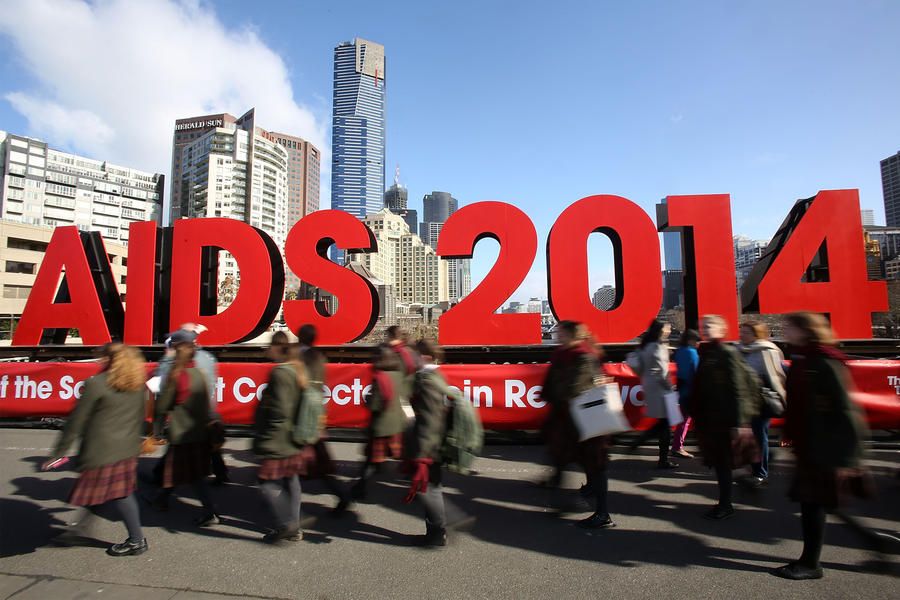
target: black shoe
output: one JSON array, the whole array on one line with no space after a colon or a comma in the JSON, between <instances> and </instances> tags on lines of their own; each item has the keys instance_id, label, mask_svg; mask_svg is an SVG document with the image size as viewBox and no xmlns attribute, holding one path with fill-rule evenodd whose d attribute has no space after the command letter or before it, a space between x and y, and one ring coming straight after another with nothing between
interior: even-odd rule
<instances>
[{"instance_id":1,"label":"black shoe","mask_svg":"<svg viewBox=\"0 0 900 600\"><path fill-rule=\"evenodd\" d=\"M340 517L344 515L352 504L352 502L348 496L346 496L341 498L336 506L332 509L331 514L334 517Z\"/></svg>"},{"instance_id":2,"label":"black shoe","mask_svg":"<svg viewBox=\"0 0 900 600\"><path fill-rule=\"evenodd\" d=\"M576 526L586 529L606 529L615 527L616 525L612 520L609 514L604 514L596 513L585 519L581 520L576 523Z\"/></svg>"},{"instance_id":3,"label":"black shoe","mask_svg":"<svg viewBox=\"0 0 900 600\"><path fill-rule=\"evenodd\" d=\"M667 470L674 469L678 468L679 464L666 460L660 460L657 464L657 469Z\"/></svg>"},{"instance_id":4,"label":"black shoe","mask_svg":"<svg viewBox=\"0 0 900 600\"><path fill-rule=\"evenodd\" d=\"M717 521L727 519L735 514L735 509L730 505L727 506L717 505L712 509L704 514L704 518Z\"/></svg>"},{"instance_id":5,"label":"black shoe","mask_svg":"<svg viewBox=\"0 0 900 600\"><path fill-rule=\"evenodd\" d=\"M220 517L214 513L208 513L199 518L194 520L194 524L198 527L206 527L216 525L221 523Z\"/></svg>"},{"instance_id":6,"label":"black shoe","mask_svg":"<svg viewBox=\"0 0 900 600\"><path fill-rule=\"evenodd\" d=\"M356 501L360 501L364 500L366 496L366 492L365 485L361 484L361 482L358 482L351 487L349 493L350 498Z\"/></svg>"},{"instance_id":7,"label":"black shoe","mask_svg":"<svg viewBox=\"0 0 900 600\"><path fill-rule=\"evenodd\" d=\"M263 538L264 542L271 544L276 544L283 541L301 541L303 538L303 534L302 529L298 526L285 526L269 532Z\"/></svg>"},{"instance_id":8,"label":"black shoe","mask_svg":"<svg viewBox=\"0 0 900 600\"><path fill-rule=\"evenodd\" d=\"M802 565L798 563L790 563L771 571L771 574L785 579L796 580L804 580L821 579L824 575L822 567L817 567L813 568Z\"/></svg>"},{"instance_id":9,"label":"black shoe","mask_svg":"<svg viewBox=\"0 0 900 600\"><path fill-rule=\"evenodd\" d=\"M116 557L136 555L140 555L148 550L148 544L145 537L139 541L135 542L128 539L123 543L115 544L109 547L106 552L108 555Z\"/></svg>"},{"instance_id":10,"label":"black shoe","mask_svg":"<svg viewBox=\"0 0 900 600\"><path fill-rule=\"evenodd\" d=\"M740 479L739 482L745 488L753 490L758 489L764 486L768 485L768 479L759 476L751 475Z\"/></svg>"},{"instance_id":11,"label":"black shoe","mask_svg":"<svg viewBox=\"0 0 900 600\"><path fill-rule=\"evenodd\" d=\"M428 528L427 533L422 536L417 536L416 545L427 547L443 547L447 545L446 529L442 528Z\"/></svg>"}]
</instances>

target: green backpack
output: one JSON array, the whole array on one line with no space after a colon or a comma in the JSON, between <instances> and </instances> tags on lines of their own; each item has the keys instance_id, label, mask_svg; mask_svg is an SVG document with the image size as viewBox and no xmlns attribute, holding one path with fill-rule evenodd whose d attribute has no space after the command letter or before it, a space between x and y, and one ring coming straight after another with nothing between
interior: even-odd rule
<instances>
[{"instance_id":1,"label":"green backpack","mask_svg":"<svg viewBox=\"0 0 900 600\"><path fill-rule=\"evenodd\" d=\"M468 475L472 470L472 464L482 450L484 438L484 430L479 416L474 406L457 393L450 396L451 406L447 416L446 432L440 452L442 463L452 471Z\"/></svg>"},{"instance_id":2,"label":"green backpack","mask_svg":"<svg viewBox=\"0 0 900 600\"><path fill-rule=\"evenodd\" d=\"M322 381L310 381L308 386L302 391L296 413L293 435L294 443L298 445L308 445L317 443L320 438L320 421L324 412L324 398Z\"/></svg>"}]
</instances>

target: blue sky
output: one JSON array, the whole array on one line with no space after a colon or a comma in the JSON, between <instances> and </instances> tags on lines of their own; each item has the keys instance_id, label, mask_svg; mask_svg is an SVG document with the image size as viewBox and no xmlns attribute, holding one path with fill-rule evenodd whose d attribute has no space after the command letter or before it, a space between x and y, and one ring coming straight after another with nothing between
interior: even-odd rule
<instances>
[{"instance_id":1,"label":"blue sky","mask_svg":"<svg viewBox=\"0 0 900 600\"><path fill-rule=\"evenodd\" d=\"M40 42L28 41L15 23L26 22L28 35L48 33L45 14L18 19L17 11L34 13L36 3L22 3L0 18L0 52L15 59L0 64L0 129L38 135L53 145L87 153L116 153L98 158L166 172L170 159L164 144L171 135L171 122L202 107L235 113L270 102L272 120L328 144L334 45L357 36L385 44L387 60L387 180L398 163L414 209L430 190L448 190L464 204L489 199L515 203L534 219L541 245L533 272L515 299L543 294L543 248L548 230L562 209L581 197L602 192L625 196L651 211L661 196L692 193L731 193L735 233L768 239L795 200L822 189L859 187L862 207L876 209L876 222L884 219L878 160L900 151L899 3L890 1L832 2L451 2L269 2L161 3L138 10L119 2L83 3L64 3L75 12ZM119 74L133 69L139 76L114 95L96 99L79 89L78 72L66 86L48 79L44 65L53 64L52 45L76 23L87 27L94 17L94 36L75 30L68 53L78 54L90 38L104 38L120 18L127 33L100 40ZM62 119L47 124L40 108L59 106L91 123L95 112L103 145L82 144ZM284 84L268 89L254 69L227 52L230 42L273 65L269 81L283 75ZM155 117L141 126L164 129L163 144L158 150L125 117L105 119L119 110L140 120L143 110ZM612 279L605 243L591 242L593 285ZM490 268L496 248L486 241L479 243L473 272L476 281ZM212 85L204 72L236 80L213 95L187 88ZM142 35L129 26L157 11L163 25ZM143 86L168 90L165 98ZM216 52L223 53L226 65L216 63Z\"/></svg>"}]
</instances>

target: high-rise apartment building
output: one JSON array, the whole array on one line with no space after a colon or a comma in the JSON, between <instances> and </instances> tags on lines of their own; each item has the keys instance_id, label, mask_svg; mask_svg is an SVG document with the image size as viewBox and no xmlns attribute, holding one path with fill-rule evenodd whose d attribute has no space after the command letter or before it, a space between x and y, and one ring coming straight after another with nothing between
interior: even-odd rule
<instances>
[{"instance_id":1,"label":"high-rise apartment building","mask_svg":"<svg viewBox=\"0 0 900 600\"><path fill-rule=\"evenodd\" d=\"M393 287L393 294L399 304L435 304L448 301L448 262L439 259L432 248L422 242L418 235L411 233L404 219L385 208L378 212L365 217L363 221L374 233L378 246L378 252L355 255L354 259L369 269L376 278Z\"/></svg>"},{"instance_id":2,"label":"high-rise apartment building","mask_svg":"<svg viewBox=\"0 0 900 600\"><path fill-rule=\"evenodd\" d=\"M256 125L255 110L251 109L239 118L226 114L179 119L176 123L173 141L173 175L171 218L221 217L238 219L264 231L272 237L279 249L283 250L288 230L298 219L319 208L319 190L320 154L316 147L298 137L282 133L272 133ZM220 258L220 283L230 276L235 285L241 279L236 264L228 253L224 253ZM296 287L300 282L289 278L286 285Z\"/></svg>"},{"instance_id":3,"label":"high-rise apartment building","mask_svg":"<svg viewBox=\"0 0 900 600\"><path fill-rule=\"evenodd\" d=\"M861 209L861 220L863 226L875 226L875 219L874 210L870 209Z\"/></svg>"},{"instance_id":4,"label":"high-rise apartment building","mask_svg":"<svg viewBox=\"0 0 900 600\"><path fill-rule=\"evenodd\" d=\"M332 125L332 167L331 208L347 211L362 220L367 214L378 212L383 206L383 195L385 188L385 97L385 58L383 46L357 37L354 41L339 44L334 51L334 79ZM333 248L332 259L343 263L343 252Z\"/></svg>"},{"instance_id":5,"label":"high-rise apartment building","mask_svg":"<svg viewBox=\"0 0 900 600\"><path fill-rule=\"evenodd\" d=\"M410 231L414 233L419 231L418 220L418 214L416 210L408 208L408 189L400 183L399 174L399 166L395 171L394 181L393 185L384 192L384 207L394 213L403 217L410 229Z\"/></svg>"},{"instance_id":6,"label":"high-rise apartment building","mask_svg":"<svg viewBox=\"0 0 900 600\"><path fill-rule=\"evenodd\" d=\"M665 269L669 271L683 271L683 264L681 250L681 234L678 232L663 232L663 238Z\"/></svg>"},{"instance_id":7,"label":"high-rise apartment building","mask_svg":"<svg viewBox=\"0 0 900 600\"><path fill-rule=\"evenodd\" d=\"M604 285L596 290L593 296L592 303L595 308L602 310L611 310L615 302L616 294L616 287L609 285Z\"/></svg>"},{"instance_id":8,"label":"high-rise apartment building","mask_svg":"<svg viewBox=\"0 0 900 600\"><path fill-rule=\"evenodd\" d=\"M886 158L880 162L886 222L886 227L900 227L900 151L896 154Z\"/></svg>"},{"instance_id":9,"label":"high-rise apartment building","mask_svg":"<svg viewBox=\"0 0 900 600\"><path fill-rule=\"evenodd\" d=\"M759 240L753 240L744 236L737 235L733 237L737 289L739 290L762 255L768 246L769 241Z\"/></svg>"},{"instance_id":10,"label":"high-rise apartment building","mask_svg":"<svg viewBox=\"0 0 900 600\"><path fill-rule=\"evenodd\" d=\"M423 197L423 221L419 226L420 236L425 243L433 248L437 248L440 233L445 223L458 208L458 201L448 192L435 191ZM471 259L449 259L448 264L449 280L449 294L451 302L457 302L471 292Z\"/></svg>"},{"instance_id":11,"label":"high-rise apartment building","mask_svg":"<svg viewBox=\"0 0 900 600\"><path fill-rule=\"evenodd\" d=\"M99 231L106 241L128 244L129 224L137 221L158 220L161 212L164 192L164 175L145 172L52 149L43 141L0 131L0 219L47 227L74 225L83 230Z\"/></svg>"}]
</instances>

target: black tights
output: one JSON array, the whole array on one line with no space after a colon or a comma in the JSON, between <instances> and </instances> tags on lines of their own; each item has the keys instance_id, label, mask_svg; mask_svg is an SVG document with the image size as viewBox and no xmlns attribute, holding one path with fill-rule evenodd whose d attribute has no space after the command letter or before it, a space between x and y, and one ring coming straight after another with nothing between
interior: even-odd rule
<instances>
[{"instance_id":1,"label":"black tights","mask_svg":"<svg viewBox=\"0 0 900 600\"><path fill-rule=\"evenodd\" d=\"M593 493L595 501L595 506L594 510L596 514L608 515L607 499L608 491L608 475L607 470L603 469L597 471L592 474L588 474L587 481L588 485Z\"/></svg>"},{"instance_id":2,"label":"black tights","mask_svg":"<svg viewBox=\"0 0 900 600\"><path fill-rule=\"evenodd\" d=\"M140 512L138 504L133 493L128 496L109 501L103 504L84 507L86 512L82 512L75 527L85 527L88 520L100 515L101 517L106 507L112 507L119 515L127 528L129 541L138 542L144 538L140 518Z\"/></svg>"},{"instance_id":3,"label":"black tights","mask_svg":"<svg viewBox=\"0 0 900 600\"><path fill-rule=\"evenodd\" d=\"M826 510L821 504L802 502L801 507L801 521L804 547L798 563L809 568L818 568L821 553L824 541L824 534L826 522ZM874 531L865 526L855 517L840 510L834 510L833 514L845 523L852 530L873 550L882 552L884 542Z\"/></svg>"},{"instance_id":4,"label":"black tights","mask_svg":"<svg viewBox=\"0 0 900 600\"><path fill-rule=\"evenodd\" d=\"M668 462L668 454L671 442L671 429L668 419L662 418L657 420L653 426L642 434L634 444L635 448L653 437L658 439L658 458L660 463Z\"/></svg>"},{"instance_id":5,"label":"black tights","mask_svg":"<svg viewBox=\"0 0 900 600\"><path fill-rule=\"evenodd\" d=\"M719 505L725 507L730 507L732 504L732 487L733 479L732 470L730 467L718 466L715 469L717 479L719 494Z\"/></svg>"}]
</instances>

